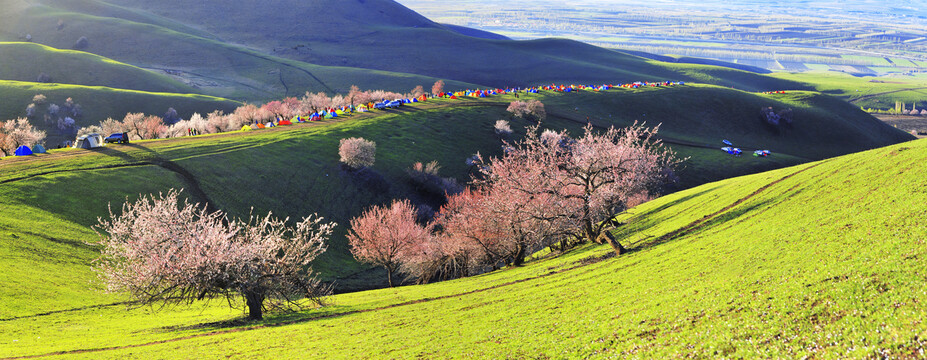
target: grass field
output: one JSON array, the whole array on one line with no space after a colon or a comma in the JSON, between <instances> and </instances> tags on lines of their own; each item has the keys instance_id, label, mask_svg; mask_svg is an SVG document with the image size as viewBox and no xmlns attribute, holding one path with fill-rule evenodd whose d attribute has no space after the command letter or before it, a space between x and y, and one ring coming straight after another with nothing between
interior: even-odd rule
<instances>
[{"instance_id":1,"label":"grass field","mask_svg":"<svg viewBox=\"0 0 927 360\"><path fill-rule=\"evenodd\" d=\"M621 218L628 224L616 233L633 251L619 258L611 258L607 247L588 246L555 258L533 260L525 266L449 282L338 295L330 298L328 307L268 317L261 323L241 323L242 314L223 303L164 309L139 308L127 311L124 305L108 305L0 321L0 357L28 356L80 358L207 358L298 357L331 358L570 358L760 357L801 358L919 357L925 350L927 308L923 305L927 229L918 221L926 215L922 155L927 145L923 140L842 157L713 183L667 196L637 207Z\"/></svg>"},{"instance_id":2,"label":"grass field","mask_svg":"<svg viewBox=\"0 0 927 360\"><path fill-rule=\"evenodd\" d=\"M185 93L197 93L195 89L165 75L160 75L93 54L71 50L60 50L34 43L0 43L0 79L30 82L35 82L39 74L45 73L51 77L51 82L57 83L90 86L103 86L113 88L154 92Z\"/></svg>"},{"instance_id":3,"label":"grass field","mask_svg":"<svg viewBox=\"0 0 927 360\"><path fill-rule=\"evenodd\" d=\"M895 101L901 101L907 103L910 110L910 103L918 103L918 107L927 107L927 81L921 78L913 77L857 77L841 74L804 73L800 74L784 73L776 73L771 76L799 82L811 87L820 92L840 97L860 107L886 110L895 108Z\"/></svg>"},{"instance_id":4,"label":"grass field","mask_svg":"<svg viewBox=\"0 0 927 360\"><path fill-rule=\"evenodd\" d=\"M2 275L0 282L4 298L56 298L49 302L19 300L0 304L0 313L21 316L109 302L111 297L95 297L96 287L87 287L91 277L87 265L95 250L81 244L94 234L88 228L107 213L107 204L121 204L127 197L184 187L195 201L206 201L234 216L246 216L252 207L257 214L271 211L282 217L300 218L314 212L341 224L317 267L328 281L336 279L339 290L361 289L383 281L381 274L351 260L344 237L346 223L368 206L404 196L429 203L413 190L404 171L415 162L439 161L442 174L466 183L470 170L463 160L478 151L489 156L500 153L500 143L491 130L496 119L507 118L505 109L512 96L461 100L435 100L391 111L360 114L335 122L279 128L272 130L131 143L127 146L112 146L100 151L60 150L41 156L0 160L0 178L8 232L0 233L3 255L0 264L19 270ZM796 164L828 156L839 146L846 153L870 148L859 136L869 136L869 144L888 144L912 138L837 100L826 102L802 94L768 103L794 106L806 124L795 125L803 134L761 135L751 130L759 121L754 118L726 118L732 113L712 111L714 103L699 101L717 96L740 98L747 112L760 108L755 102L773 101L760 96L717 87L688 85L684 87L631 90L624 89L606 93L580 92L565 94L543 93L536 96L548 104L549 118L543 126L579 132L588 115L599 126L631 124L636 115L634 106L654 106L646 102L689 102L691 106L671 107L647 116L648 121L663 122L661 133L669 146L688 159L680 173L682 188L716 180ZM383 182L365 180L343 172L338 163L338 139L359 135L378 143L377 164L372 168L382 176ZM732 157L717 149L722 145L714 129L696 133L686 124L702 124L702 128L742 129L735 133L752 135L729 139L747 144L749 140L760 142L774 150L772 158ZM68 279L51 285L37 281L45 274L67 274ZM65 224L49 236L41 230L48 223ZM71 261L41 263L73 251ZM609 119L587 109L610 109L615 116ZM512 120L518 135L524 133L525 121ZM16 209L29 212L28 221L17 225L23 219ZM824 110L805 110L798 106L829 108ZM789 148L798 143L796 151L776 150ZM805 137L817 138L810 144Z\"/></svg>"}]
</instances>

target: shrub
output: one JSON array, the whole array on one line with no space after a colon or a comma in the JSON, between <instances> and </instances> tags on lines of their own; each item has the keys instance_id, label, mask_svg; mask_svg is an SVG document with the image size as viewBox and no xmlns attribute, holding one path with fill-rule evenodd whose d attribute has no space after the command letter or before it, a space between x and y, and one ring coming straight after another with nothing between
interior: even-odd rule
<instances>
[{"instance_id":1,"label":"shrub","mask_svg":"<svg viewBox=\"0 0 927 360\"><path fill-rule=\"evenodd\" d=\"M494 129L496 134L503 137L507 137L511 135L513 131L508 121L504 120L498 120L495 122Z\"/></svg>"},{"instance_id":2,"label":"shrub","mask_svg":"<svg viewBox=\"0 0 927 360\"><path fill-rule=\"evenodd\" d=\"M516 100L511 103L507 109L515 117L537 122L543 121L546 117L546 111L544 107L544 104L537 100L530 100L526 102Z\"/></svg>"},{"instance_id":3,"label":"shrub","mask_svg":"<svg viewBox=\"0 0 927 360\"><path fill-rule=\"evenodd\" d=\"M339 153L341 162L354 169L359 169L365 167L370 167L374 165L375 160L376 144L363 138L349 138L340 140Z\"/></svg>"},{"instance_id":4,"label":"shrub","mask_svg":"<svg viewBox=\"0 0 927 360\"><path fill-rule=\"evenodd\" d=\"M89 45L89 41L87 37L85 36L81 36L75 43L73 47L73 49L77 50L81 50L85 49L90 46Z\"/></svg>"},{"instance_id":5,"label":"shrub","mask_svg":"<svg viewBox=\"0 0 927 360\"><path fill-rule=\"evenodd\" d=\"M440 167L436 160L425 164L419 162L415 163L411 168L407 169L407 173L410 177L410 181L415 185L416 189L430 195L445 199L447 195L453 195L462 192L463 188L454 178L443 178L438 175Z\"/></svg>"},{"instance_id":6,"label":"shrub","mask_svg":"<svg viewBox=\"0 0 927 360\"><path fill-rule=\"evenodd\" d=\"M163 116L163 120L166 125L171 125L176 123L181 120L182 120L178 114L178 112L172 107L170 107Z\"/></svg>"}]
</instances>

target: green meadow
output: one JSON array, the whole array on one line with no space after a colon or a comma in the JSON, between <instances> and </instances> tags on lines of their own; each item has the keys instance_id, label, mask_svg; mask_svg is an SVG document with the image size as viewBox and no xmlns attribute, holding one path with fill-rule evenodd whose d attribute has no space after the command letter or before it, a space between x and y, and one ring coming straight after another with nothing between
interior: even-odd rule
<instances>
[{"instance_id":1,"label":"green meadow","mask_svg":"<svg viewBox=\"0 0 927 360\"><path fill-rule=\"evenodd\" d=\"M27 356L81 358L241 358L266 357L361 358L460 358L759 357L804 358L918 357L924 351L927 309L922 302L926 229L919 220L925 216L924 140L702 185L642 204L619 218L625 224L614 233L633 251L616 259L606 246L586 246L555 257L535 257L524 266L449 282L334 295L325 307L269 316L261 323L242 323L243 313L219 302L167 308L127 307L118 296L78 292L92 279L84 262L94 253L71 238L93 234L78 222L88 221L75 208L62 204L56 209L23 209L17 220L3 220L21 242L4 241L5 265L28 250L7 245L33 241L43 247L33 250L34 268L45 266L54 250L60 251L56 266L72 270L72 278L49 281L40 276L32 287L56 292L30 297L6 295L0 327L0 357ZM142 142L132 155L141 159L150 150L162 156L185 153L174 158L179 165L196 158L190 143L215 144L235 138L246 147L251 138L281 137L285 143L301 132L351 133L367 120L243 135L168 142ZM54 218L75 219L47 235L31 236L26 230ZM42 177L18 181L2 180L5 193L15 187L42 186ZM63 152L48 156L110 159L117 146L93 156ZM92 171L105 179L130 179L115 168ZM64 306L39 309L34 302L57 298ZM140 166L139 176L152 176L161 170ZM38 162L44 173L65 165ZM171 176L144 184L152 191ZM79 178L87 173L73 168L66 173ZM3 276L17 278L23 274L6 271ZM12 203L16 197L5 194L2 198Z\"/></svg>"}]
</instances>

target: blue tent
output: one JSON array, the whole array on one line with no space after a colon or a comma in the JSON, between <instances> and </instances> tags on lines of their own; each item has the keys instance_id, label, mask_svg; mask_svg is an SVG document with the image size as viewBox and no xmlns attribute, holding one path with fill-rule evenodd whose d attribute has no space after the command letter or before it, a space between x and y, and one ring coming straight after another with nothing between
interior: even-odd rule
<instances>
[{"instance_id":1,"label":"blue tent","mask_svg":"<svg viewBox=\"0 0 927 360\"><path fill-rule=\"evenodd\" d=\"M21 146L15 150L15 155L18 156L22 156L33 155L33 151L27 146L23 145Z\"/></svg>"},{"instance_id":2,"label":"blue tent","mask_svg":"<svg viewBox=\"0 0 927 360\"><path fill-rule=\"evenodd\" d=\"M40 144L36 144L32 149L33 153L46 153L46 149Z\"/></svg>"}]
</instances>

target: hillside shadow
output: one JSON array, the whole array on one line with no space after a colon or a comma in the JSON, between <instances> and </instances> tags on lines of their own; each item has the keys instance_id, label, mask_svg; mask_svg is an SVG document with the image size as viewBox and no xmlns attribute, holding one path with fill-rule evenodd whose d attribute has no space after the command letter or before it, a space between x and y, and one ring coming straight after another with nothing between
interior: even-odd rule
<instances>
[{"instance_id":1,"label":"hillside shadow","mask_svg":"<svg viewBox=\"0 0 927 360\"><path fill-rule=\"evenodd\" d=\"M218 210L213 202L201 187L199 181L196 176L175 162L161 158L159 153L147 147L136 144L131 143L120 145L125 147L135 149L145 155L139 157L115 147L110 147L102 149L99 153L109 156L116 157L131 164L140 165L152 165L173 173L182 179L185 184L184 188L196 201L206 206L207 210L214 212Z\"/></svg>"}]
</instances>

